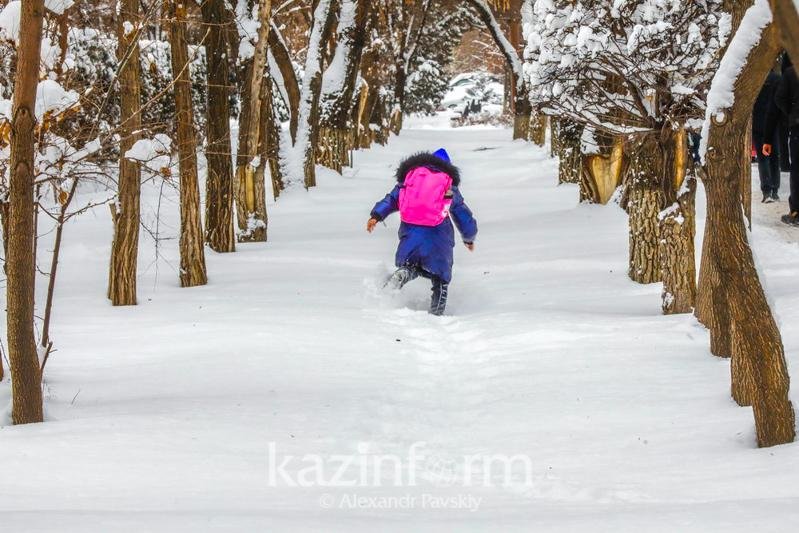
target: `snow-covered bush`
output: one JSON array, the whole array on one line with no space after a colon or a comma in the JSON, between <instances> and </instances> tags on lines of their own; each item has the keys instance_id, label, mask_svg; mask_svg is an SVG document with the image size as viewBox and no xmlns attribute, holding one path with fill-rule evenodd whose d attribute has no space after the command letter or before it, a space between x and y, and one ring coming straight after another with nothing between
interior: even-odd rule
<instances>
[{"instance_id":1,"label":"snow-covered bush","mask_svg":"<svg viewBox=\"0 0 799 533\"><path fill-rule=\"evenodd\" d=\"M497 76L484 72L461 73L450 81L448 91L441 103L441 108L450 111L453 125L486 124L492 124L496 125L504 122L503 113L503 107L505 86Z\"/></svg>"}]
</instances>

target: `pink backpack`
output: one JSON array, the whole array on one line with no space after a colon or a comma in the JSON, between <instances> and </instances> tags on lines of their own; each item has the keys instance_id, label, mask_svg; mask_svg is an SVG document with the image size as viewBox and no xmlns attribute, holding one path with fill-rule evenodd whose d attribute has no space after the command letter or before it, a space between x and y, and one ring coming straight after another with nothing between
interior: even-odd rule
<instances>
[{"instance_id":1,"label":"pink backpack","mask_svg":"<svg viewBox=\"0 0 799 533\"><path fill-rule=\"evenodd\" d=\"M442 223L449 215L449 210L453 199L445 197L452 186L452 179L448 174L423 167L417 167L408 173L404 181L404 186L400 189L399 200L399 208L402 222L425 226L436 226Z\"/></svg>"}]
</instances>

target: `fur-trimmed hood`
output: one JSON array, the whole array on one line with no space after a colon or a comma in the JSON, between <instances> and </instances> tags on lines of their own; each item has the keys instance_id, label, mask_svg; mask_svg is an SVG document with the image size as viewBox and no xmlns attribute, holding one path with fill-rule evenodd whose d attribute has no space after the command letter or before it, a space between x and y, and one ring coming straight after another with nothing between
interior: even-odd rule
<instances>
[{"instance_id":1,"label":"fur-trimmed hood","mask_svg":"<svg viewBox=\"0 0 799 533\"><path fill-rule=\"evenodd\" d=\"M446 173L452 178L453 185L458 186L460 182L460 173L458 168L450 163L436 156L429 152L419 152L403 160L398 167L396 173L397 182L403 183L407 175L415 168L424 167Z\"/></svg>"}]
</instances>

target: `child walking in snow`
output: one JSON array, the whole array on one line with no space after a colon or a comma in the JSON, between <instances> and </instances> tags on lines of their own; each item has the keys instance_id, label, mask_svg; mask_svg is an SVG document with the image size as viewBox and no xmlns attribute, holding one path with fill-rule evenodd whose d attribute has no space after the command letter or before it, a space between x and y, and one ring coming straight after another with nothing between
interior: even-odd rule
<instances>
[{"instance_id":1,"label":"child walking in snow","mask_svg":"<svg viewBox=\"0 0 799 533\"><path fill-rule=\"evenodd\" d=\"M424 277L432 280L431 314L441 316L446 308L448 288L452 275L454 240L453 220L466 247L473 252L477 231L477 223L458 189L460 178L459 170L452 164L446 151L442 148L433 153L424 152L413 155L400 164L396 174L397 184L388 195L374 206L366 229L370 234L377 224L398 210L402 221L399 231L400 240L396 254L395 263L398 268L387 283L398 289L417 277Z\"/></svg>"}]
</instances>

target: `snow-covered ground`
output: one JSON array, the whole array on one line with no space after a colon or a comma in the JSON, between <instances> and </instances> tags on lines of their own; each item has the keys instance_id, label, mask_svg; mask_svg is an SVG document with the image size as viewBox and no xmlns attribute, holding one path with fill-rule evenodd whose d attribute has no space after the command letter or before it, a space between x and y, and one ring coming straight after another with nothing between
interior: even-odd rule
<instances>
[{"instance_id":1,"label":"snow-covered ground","mask_svg":"<svg viewBox=\"0 0 799 533\"><path fill-rule=\"evenodd\" d=\"M617 206L578 205L576 186L556 186L556 165L544 150L511 140L509 131L480 128L438 129L446 120L415 120L388 146L357 154L356 167L341 177L324 171L314 192L294 191L270 206L269 244L240 245L237 254L208 255L210 285L186 290L177 287L176 240L163 241L158 262L151 239L142 233L140 306L112 309L104 296L112 226L106 207L80 218L67 229L53 334L57 349L46 369L47 424L0 428L0 529L5 532L350 531L786 531L799 524L799 445L756 449L751 409L737 407L728 396L729 364L708 354L708 333L689 316L661 317L658 286L635 285L626 276L627 236L625 215ZM427 315L428 281L418 279L400 295L379 289L391 267L398 223L396 216L370 236L363 230L372 204L390 190L394 165L406 153L445 146L463 172L462 192L479 220L481 231L474 254L458 246L448 317ZM783 332L791 369L796 373L799 345L798 230L778 228L774 208L756 205L755 247ZM175 236L178 208L171 192L161 205L163 235ZM148 186L144 217L152 220L158 188ZM0 383L0 403L8 402L9 380Z\"/></svg>"}]
</instances>

